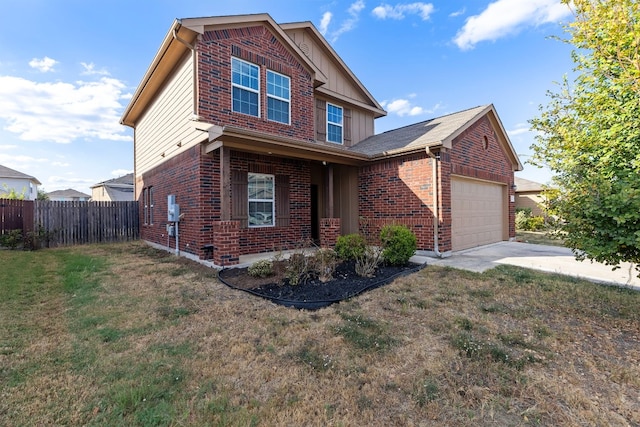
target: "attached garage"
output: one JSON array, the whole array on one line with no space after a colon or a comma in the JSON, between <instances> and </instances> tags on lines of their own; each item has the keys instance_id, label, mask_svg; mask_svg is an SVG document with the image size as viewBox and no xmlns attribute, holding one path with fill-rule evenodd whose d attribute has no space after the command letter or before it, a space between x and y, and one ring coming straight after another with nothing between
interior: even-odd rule
<instances>
[{"instance_id":1,"label":"attached garage","mask_svg":"<svg viewBox=\"0 0 640 427\"><path fill-rule=\"evenodd\" d=\"M508 239L508 225L507 192L506 185L471 179L455 176L451 177L452 250L456 251L497 242Z\"/></svg>"}]
</instances>

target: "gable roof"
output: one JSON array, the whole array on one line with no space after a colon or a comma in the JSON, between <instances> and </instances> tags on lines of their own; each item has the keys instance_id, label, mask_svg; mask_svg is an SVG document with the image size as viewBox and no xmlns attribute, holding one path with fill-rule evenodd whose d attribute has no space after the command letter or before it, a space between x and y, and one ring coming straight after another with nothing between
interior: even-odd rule
<instances>
[{"instance_id":1,"label":"gable roof","mask_svg":"<svg viewBox=\"0 0 640 427\"><path fill-rule=\"evenodd\" d=\"M351 147L350 150L375 158L399 155L425 150L426 148L441 147L452 148L452 141L467 129L482 116L488 115L492 123L500 132L499 138L504 145L509 156L514 166L514 170L522 170L522 165L501 123L493 105L489 104L435 118L396 129L372 136Z\"/></svg>"},{"instance_id":2,"label":"gable roof","mask_svg":"<svg viewBox=\"0 0 640 427\"><path fill-rule=\"evenodd\" d=\"M34 177L15 170L2 165L0 165L0 178L22 179L26 179L31 181L38 185L42 185L40 181Z\"/></svg>"},{"instance_id":3,"label":"gable roof","mask_svg":"<svg viewBox=\"0 0 640 427\"><path fill-rule=\"evenodd\" d=\"M544 186L542 184L522 178L518 177L514 177L514 183L516 186L516 193L527 192L539 192L544 190Z\"/></svg>"},{"instance_id":4,"label":"gable roof","mask_svg":"<svg viewBox=\"0 0 640 427\"><path fill-rule=\"evenodd\" d=\"M102 186L114 188L129 188L129 187L133 188L134 182L134 174L130 173L117 178L112 179L100 182L90 187L93 188L91 189Z\"/></svg>"},{"instance_id":5,"label":"gable roof","mask_svg":"<svg viewBox=\"0 0 640 427\"><path fill-rule=\"evenodd\" d=\"M362 93L369 101L371 105L360 105L370 110L374 113L375 118L386 116L387 113L341 58L333 48L310 21L304 21L302 22L288 23L280 24L280 27L285 31L304 29L311 35L313 39L338 65L345 73L351 81ZM339 96L341 95L326 91L323 87L319 87L317 90L322 93L332 96ZM341 99L348 102L354 102L350 99Z\"/></svg>"},{"instance_id":6,"label":"gable roof","mask_svg":"<svg viewBox=\"0 0 640 427\"><path fill-rule=\"evenodd\" d=\"M155 95L172 72L175 66L182 57L193 48L198 36L211 29L225 29L234 28L239 26L264 25L285 45L301 64L309 70L316 88L328 82L328 78L323 73L302 50L286 33L281 25L277 24L268 13L256 14L177 19L173 22L151 64L147 70L130 101L121 118L120 123L128 126L133 127ZM371 101L371 106L367 105L379 118L387 113L382 108L329 45L310 22L291 24L284 24L284 27L295 28L302 26L308 28L322 43L338 64L344 67L345 72Z\"/></svg>"},{"instance_id":7,"label":"gable roof","mask_svg":"<svg viewBox=\"0 0 640 427\"><path fill-rule=\"evenodd\" d=\"M81 192L74 189L68 189L64 190L58 190L52 191L46 194L51 198L90 198L91 196L87 194Z\"/></svg>"}]
</instances>

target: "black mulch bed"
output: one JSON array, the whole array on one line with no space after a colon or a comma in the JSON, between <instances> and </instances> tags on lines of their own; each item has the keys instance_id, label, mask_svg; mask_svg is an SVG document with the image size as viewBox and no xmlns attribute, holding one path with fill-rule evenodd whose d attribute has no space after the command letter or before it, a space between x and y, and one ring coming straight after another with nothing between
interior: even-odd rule
<instances>
[{"instance_id":1,"label":"black mulch bed","mask_svg":"<svg viewBox=\"0 0 640 427\"><path fill-rule=\"evenodd\" d=\"M247 268L226 269L219 272L219 277L221 281L232 288L242 290L270 300L275 303L290 307L309 309L318 309L343 300L348 299L367 291L386 285L398 277L415 272L427 266L410 263L405 266L391 266L383 265L378 268L374 277L368 278L358 276L355 272L354 262L341 262L333 275L334 279L323 283L315 277L304 282L292 287L285 278L278 283L273 283L273 278L271 283L251 284L254 280L247 274Z\"/></svg>"}]
</instances>

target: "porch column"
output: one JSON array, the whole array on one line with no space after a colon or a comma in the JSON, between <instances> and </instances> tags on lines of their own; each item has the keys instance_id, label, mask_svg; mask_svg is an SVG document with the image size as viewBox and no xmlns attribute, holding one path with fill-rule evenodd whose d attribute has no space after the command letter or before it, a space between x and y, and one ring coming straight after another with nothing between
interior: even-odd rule
<instances>
[{"instance_id":1,"label":"porch column","mask_svg":"<svg viewBox=\"0 0 640 427\"><path fill-rule=\"evenodd\" d=\"M239 264L240 249L239 245L240 221L213 221L213 261L216 265L224 267L231 265Z\"/></svg>"},{"instance_id":2,"label":"porch column","mask_svg":"<svg viewBox=\"0 0 640 427\"><path fill-rule=\"evenodd\" d=\"M325 247L334 248L338 238L341 232L341 218L322 218L320 221L320 246Z\"/></svg>"},{"instance_id":3,"label":"porch column","mask_svg":"<svg viewBox=\"0 0 640 427\"><path fill-rule=\"evenodd\" d=\"M221 217L222 221L229 221L231 218L231 181L230 150L228 147L222 146L220 149L220 172L221 182L220 186L221 210Z\"/></svg>"},{"instance_id":4,"label":"porch column","mask_svg":"<svg viewBox=\"0 0 640 427\"><path fill-rule=\"evenodd\" d=\"M327 199L326 218L334 218L334 181L333 172L334 172L332 164L328 164L327 169Z\"/></svg>"}]
</instances>

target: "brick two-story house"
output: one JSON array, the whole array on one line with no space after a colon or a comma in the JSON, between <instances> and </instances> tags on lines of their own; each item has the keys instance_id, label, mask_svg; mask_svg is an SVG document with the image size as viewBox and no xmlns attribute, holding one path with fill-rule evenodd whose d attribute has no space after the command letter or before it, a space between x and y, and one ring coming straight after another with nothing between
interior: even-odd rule
<instances>
[{"instance_id":1,"label":"brick two-story house","mask_svg":"<svg viewBox=\"0 0 640 427\"><path fill-rule=\"evenodd\" d=\"M522 167L492 105L483 106L376 135L373 120L386 115L385 111L310 22L277 24L268 14L248 15L175 20L120 121L134 129L135 193L141 204L142 239L175 249L194 258L211 259L217 265L236 265L241 255L295 247L310 238L331 247L338 235L359 232L374 237L385 223L405 223L417 234L420 251L441 253L514 237L513 171ZM167 236L167 195L174 195L181 212L177 238Z\"/></svg>"}]
</instances>

